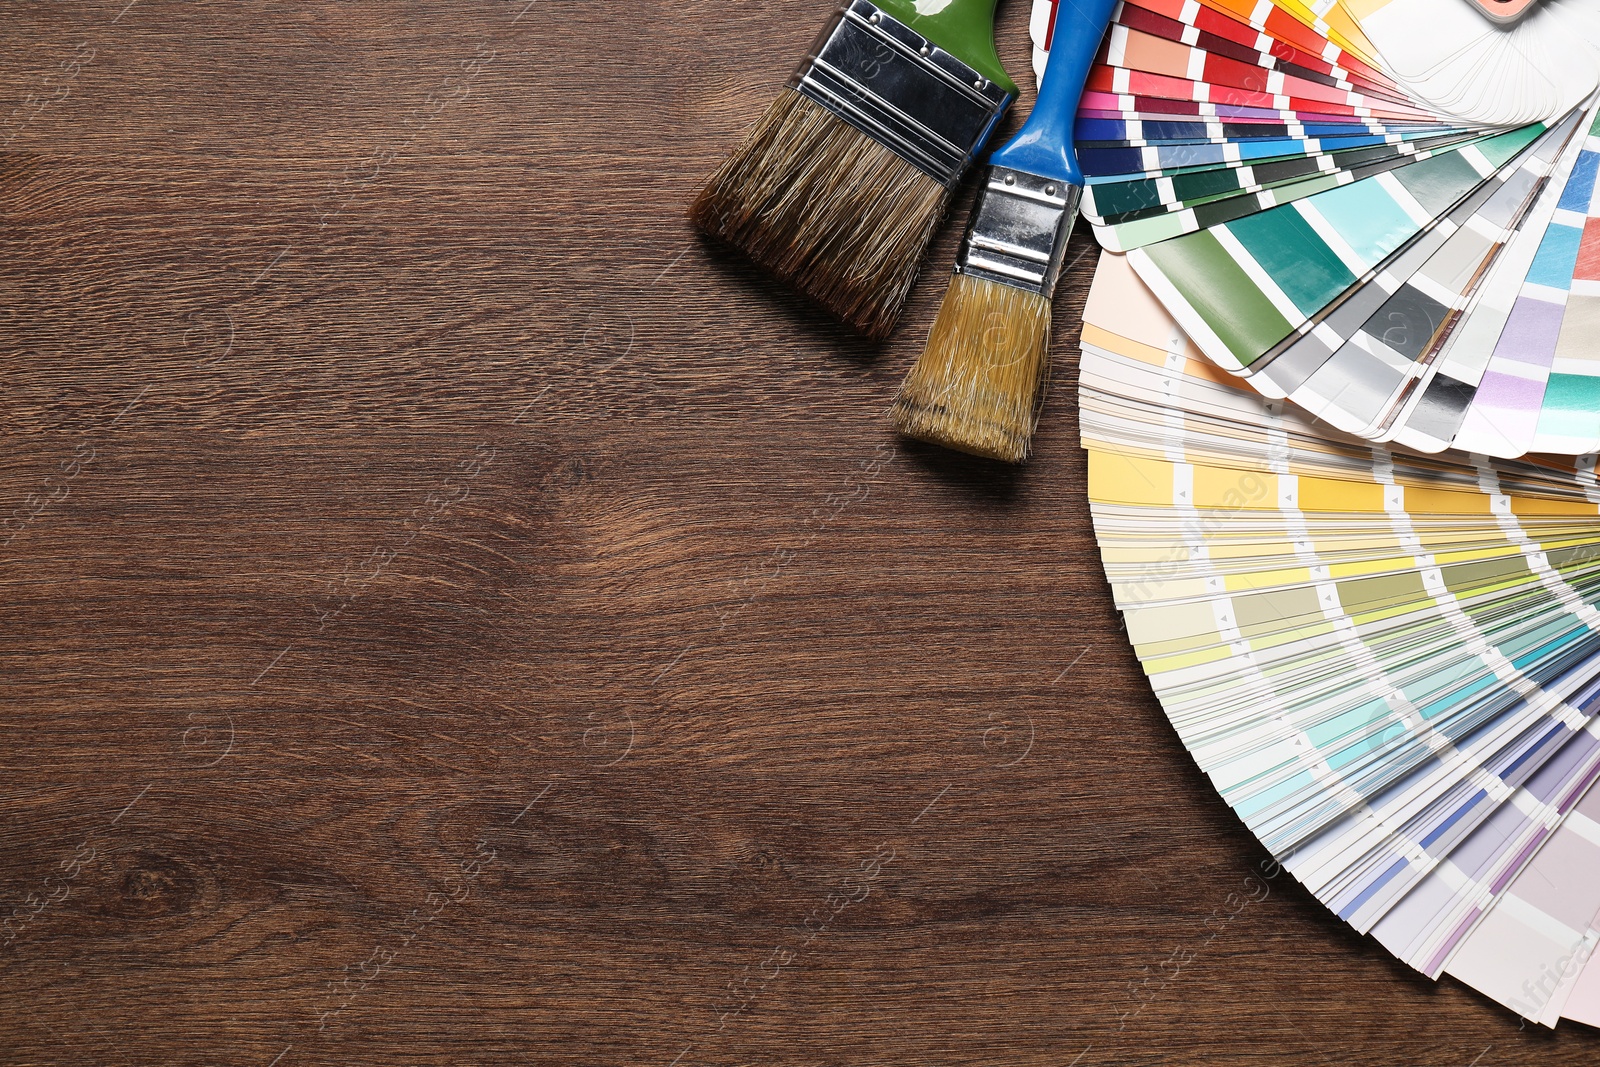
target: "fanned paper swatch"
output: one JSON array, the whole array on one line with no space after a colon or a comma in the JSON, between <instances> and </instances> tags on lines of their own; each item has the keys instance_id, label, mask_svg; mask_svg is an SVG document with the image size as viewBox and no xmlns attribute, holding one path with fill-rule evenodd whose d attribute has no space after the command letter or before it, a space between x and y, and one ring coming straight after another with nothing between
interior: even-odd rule
<instances>
[{"instance_id":1,"label":"fanned paper swatch","mask_svg":"<svg viewBox=\"0 0 1600 1067\"><path fill-rule=\"evenodd\" d=\"M1103 253L1082 325L1080 413L1094 524L1108 578L1134 647L1165 710L1190 752L1237 814L1293 874L1340 917L1431 977L1451 974L1530 1019L1552 1026L1562 1017L1600 1026L1600 839L1600 646L1600 499L1593 461L1459 459L1392 447L1337 433L1286 401L1261 397L1205 358L1121 254Z\"/></svg>"},{"instance_id":2,"label":"fanned paper swatch","mask_svg":"<svg viewBox=\"0 0 1600 1067\"><path fill-rule=\"evenodd\" d=\"M1122 253L1205 356L1270 398L1286 398L1343 432L1426 451L1449 449L1509 458L1535 451L1576 455L1600 449L1600 202L1595 179L1600 153L1600 5L1590 0L1546 0L1511 25L1493 21L1469 0L1127 0L1118 8L1077 115L1076 140L1087 183L1082 209L1105 248ZM1037 0L1033 22L1038 65L1047 61L1055 8L1052 0Z\"/></svg>"},{"instance_id":3,"label":"fanned paper swatch","mask_svg":"<svg viewBox=\"0 0 1600 1067\"><path fill-rule=\"evenodd\" d=\"M1465 0L1128 0L1118 8L1077 115L1076 139L1087 182L1082 209L1104 247L1083 323L1080 402L1092 511L1106 573L1135 649L1174 728L1221 796L1289 871L1343 920L1428 976L1452 975L1534 1022L1600 1022L1600 690L1600 215L1600 3L1546 0L1503 22ZM1039 68L1048 62L1055 7L1038 0L1032 25Z\"/></svg>"}]
</instances>

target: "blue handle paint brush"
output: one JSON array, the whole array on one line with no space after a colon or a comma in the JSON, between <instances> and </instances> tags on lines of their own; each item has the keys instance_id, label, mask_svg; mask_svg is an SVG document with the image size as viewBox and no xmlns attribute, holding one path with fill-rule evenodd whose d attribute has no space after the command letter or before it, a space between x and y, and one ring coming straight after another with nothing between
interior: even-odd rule
<instances>
[{"instance_id":1,"label":"blue handle paint brush","mask_svg":"<svg viewBox=\"0 0 1600 1067\"><path fill-rule=\"evenodd\" d=\"M951 284L933 325L926 346L891 407L891 419L900 433L976 455L1018 463L1026 458L1048 369L1051 301L1078 208L1083 180L1071 141L1077 104L1117 0L1061 0L1054 31L1054 42L1035 106L1023 128L1006 144L991 154L957 259Z\"/></svg>"}]
</instances>

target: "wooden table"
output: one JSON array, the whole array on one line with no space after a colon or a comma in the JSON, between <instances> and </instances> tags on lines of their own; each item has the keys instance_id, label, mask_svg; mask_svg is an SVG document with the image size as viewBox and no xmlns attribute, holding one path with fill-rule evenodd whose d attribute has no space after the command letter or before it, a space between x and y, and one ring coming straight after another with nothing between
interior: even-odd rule
<instances>
[{"instance_id":1,"label":"wooden table","mask_svg":"<svg viewBox=\"0 0 1600 1067\"><path fill-rule=\"evenodd\" d=\"M1109 601L1087 520L1074 415L1076 333L1089 259L1058 299L1058 372L1033 463L1018 471L895 440L881 414L932 320L957 233L945 233L898 337L873 349L695 239L680 214L697 183L766 104L824 15L813 1L619 8L552 1L304 2L11 4L0 21L0 333L4 349L4 732L0 752L0 1061L9 1064L901 1064L1593 1064L1600 1042L1581 1027L1538 1033L1451 979L1434 986L1337 921L1287 876L1258 881L1267 857L1197 773L1148 691ZM1002 54L1024 71L1026 5L1004 8Z\"/></svg>"}]
</instances>

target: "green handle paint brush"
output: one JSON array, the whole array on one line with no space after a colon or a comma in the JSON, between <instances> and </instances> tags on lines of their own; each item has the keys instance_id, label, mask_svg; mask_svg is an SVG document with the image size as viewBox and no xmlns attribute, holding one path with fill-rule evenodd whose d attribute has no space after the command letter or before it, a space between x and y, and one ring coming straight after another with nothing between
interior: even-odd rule
<instances>
[{"instance_id":1,"label":"green handle paint brush","mask_svg":"<svg viewBox=\"0 0 1600 1067\"><path fill-rule=\"evenodd\" d=\"M1079 204L1083 179L1071 140L1079 98L1117 0L1060 0L1051 49L1036 104L1019 133L991 155L945 297L922 352L889 412L897 430L907 435L980 456L1014 462L1026 459L1048 370L1051 301Z\"/></svg>"},{"instance_id":2,"label":"green handle paint brush","mask_svg":"<svg viewBox=\"0 0 1600 1067\"><path fill-rule=\"evenodd\" d=\"M705 233L728 242L868 336L879 339L889 334L913 285L922 256L946 210L952 192L1018 92L996 56L993 39L994 0L848 0L826 26L788 86L746 136L746 140L713 175L690 209L690 219Z\"/></svg>"}]
</instances>

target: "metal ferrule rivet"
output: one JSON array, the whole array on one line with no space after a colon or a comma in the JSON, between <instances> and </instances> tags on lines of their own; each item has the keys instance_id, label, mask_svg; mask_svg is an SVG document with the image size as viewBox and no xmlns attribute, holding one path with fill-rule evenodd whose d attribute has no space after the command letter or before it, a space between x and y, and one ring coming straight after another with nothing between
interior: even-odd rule
<instances>
[{"instance_id":1,"label":"metal ferrule rivet","mask_svg":"<svg viewBox=\"0 0 1600 1067\"><path fill-rule=\"evenodd\" d=\"M1015 95L899 20L893 12L877 10L873 0L846 0L789 82L801 94L952 190ZM954 0L913 0L909 8L942 6Z\"/></svg>"}]
</instances>

